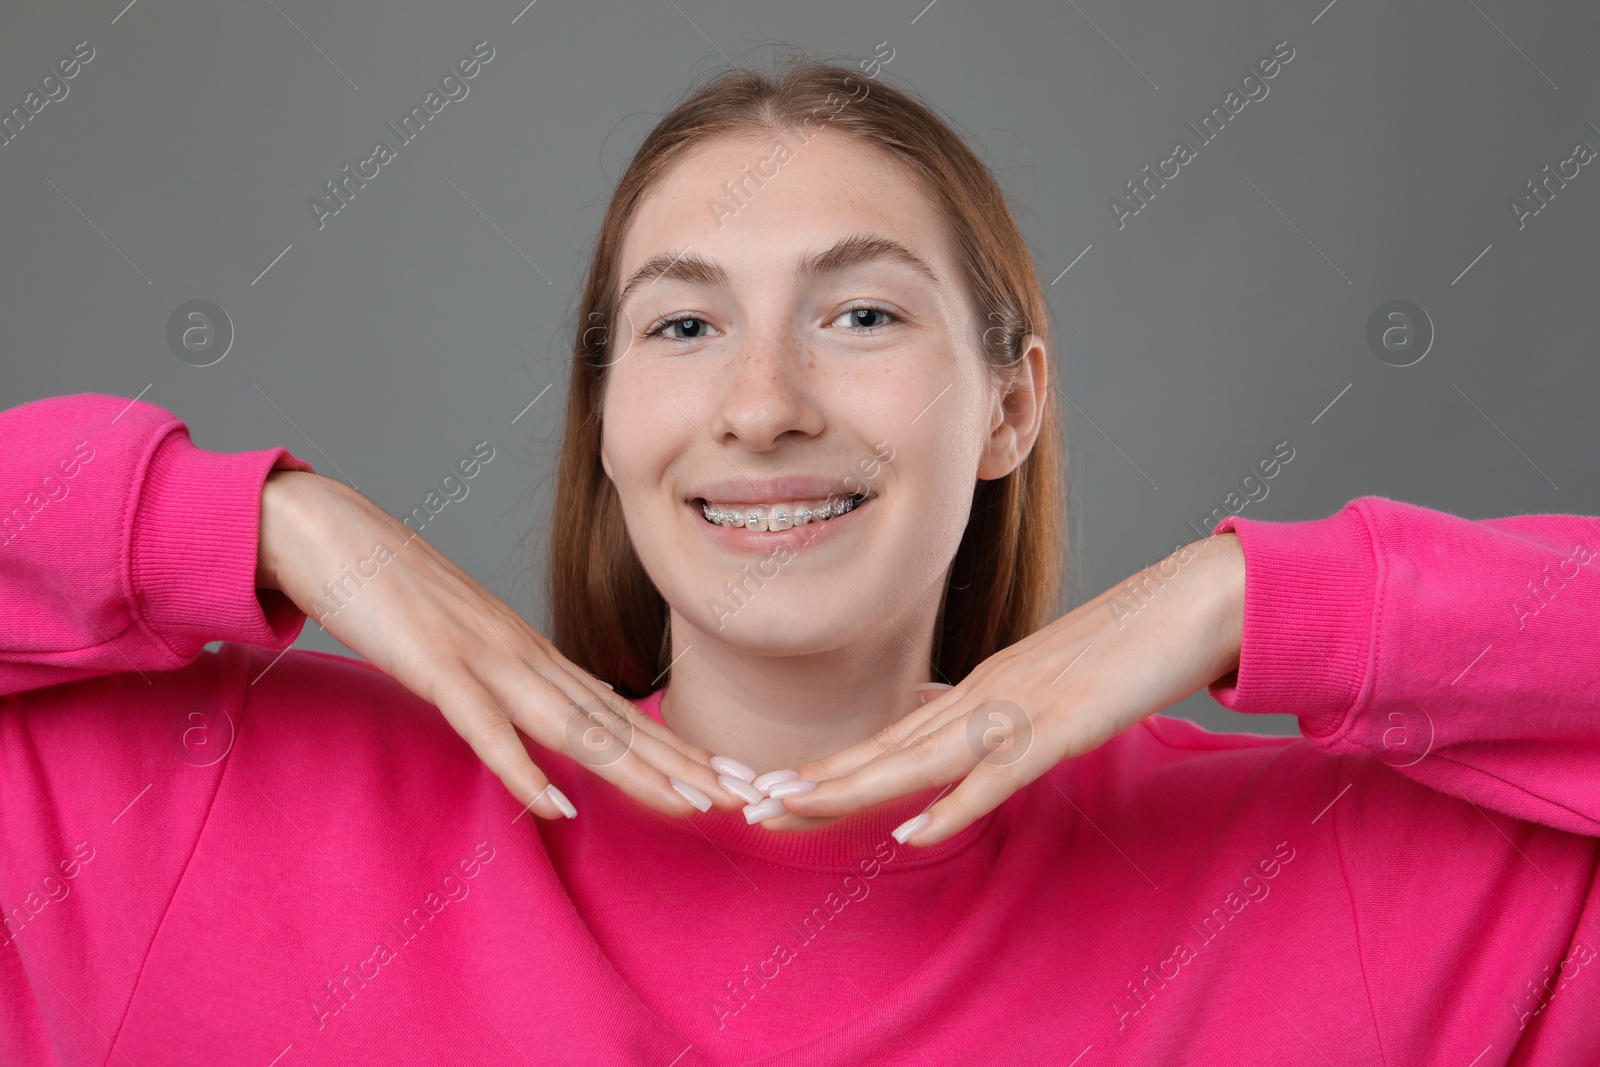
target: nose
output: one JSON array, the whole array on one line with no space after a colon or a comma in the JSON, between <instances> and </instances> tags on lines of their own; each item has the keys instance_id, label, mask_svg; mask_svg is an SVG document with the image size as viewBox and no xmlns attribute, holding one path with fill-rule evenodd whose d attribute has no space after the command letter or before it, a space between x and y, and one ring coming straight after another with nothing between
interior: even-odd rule
<instances>
[{"instance_id":1,"label":"nose","mask_svg":"<svg viewBox=\"0 0 1600 1067\"><path fill-rule=\"evenodd\" d=\"M725 367L720 400L713 417L712 440L724 446L735 442L755 452L769 451L788 435L813 436L821 433L825 422L807 367L807 353L799 339L785 330L773 329L749 334L743 339Z\"/></svg>"}]
</instances>

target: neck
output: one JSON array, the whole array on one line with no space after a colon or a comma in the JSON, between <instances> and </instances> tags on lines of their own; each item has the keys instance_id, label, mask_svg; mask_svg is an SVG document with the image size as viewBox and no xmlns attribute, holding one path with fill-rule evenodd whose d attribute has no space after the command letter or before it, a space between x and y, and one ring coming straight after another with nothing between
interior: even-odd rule
<instances>
[{"instance_id":1,"label":"neck","mask_svg":"<svg viewBox=\"0 0 1600 1067\"><path fill-rule=\"evenodd\" d=\"M844 647L803 655L758 655L729 646L717 635L698 630L675 611L671 612L673 675L660 707L664 721L680 737L715 754L736 758L761 774L826 756L864 740L921 706L921 697L910 687L933 679L931 653L934 623L942 587L936 583L910 613L876 627L871 634Z\"/></svg>"}]
</instances>

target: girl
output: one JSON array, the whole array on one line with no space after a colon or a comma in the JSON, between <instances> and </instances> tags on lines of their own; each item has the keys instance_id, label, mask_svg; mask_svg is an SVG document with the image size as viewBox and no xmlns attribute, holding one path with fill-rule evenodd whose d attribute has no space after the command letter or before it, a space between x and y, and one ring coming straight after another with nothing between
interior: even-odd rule
<instances>
[{"instance_id":1,"label":"girl","mask_svg":"<svg viewBox=\"0 0 1600 1067\"><path fill-rule=\"evenodd\" d=\"M38 401L3 414L0 750L0 1061L9 1064L614 1063L645 1064L1582 1063L1600 1050L1600 655L1600 521L1570 514L1473 521L1369 495L1320 520L1272 523L1237 518L1058 619L1062 455L1044 300L1026 248L992 176L948 125L910 95L827 63L799 61L771 75L731 71L686 98L646 138L611 198L582 295L550 544L549 638L379 508L280 449L226 455L197 448L177 417L150 404L89 394ZM1202 687L1234 711L1297 714L1302 738L1217 734L1157 713ZM286 649L309 613L368 662Z\"/></svg>"}]
</instances>

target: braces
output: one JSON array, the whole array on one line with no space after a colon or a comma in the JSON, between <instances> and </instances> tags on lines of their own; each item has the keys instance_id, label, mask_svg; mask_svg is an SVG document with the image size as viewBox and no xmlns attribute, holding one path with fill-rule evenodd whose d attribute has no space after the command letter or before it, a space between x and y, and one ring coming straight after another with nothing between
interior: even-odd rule
<instances>
[{"instance_id":1,"label":"braces","mask_svg":"<svg viewBox=\"0 0 1600 1067\"><path fill-rule=\"evenodd\" d=\"M709 523L730 527L742 527L755 532L779 531L837 517L855 509L867 498L861 494L854 494L848 497L837 498L814 509L807 507L792 508L787 504L774 504L766 508L758 506L743 510L726 510L715 508L708 502L702 502L702 513Z\"/></svg>"}]
</instances>

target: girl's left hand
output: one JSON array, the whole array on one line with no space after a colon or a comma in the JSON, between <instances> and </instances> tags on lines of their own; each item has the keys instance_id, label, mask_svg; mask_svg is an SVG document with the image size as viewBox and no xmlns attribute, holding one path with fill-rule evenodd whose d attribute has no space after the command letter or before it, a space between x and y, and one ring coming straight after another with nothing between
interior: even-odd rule
<instances>
[{"instance_id":1,"label":"girl's left hand","mask_svg":"<svg viewBox=\"0 0 1600 1067\"><path fill-rule=\"evenodd\" d=\"M957 780L961 783L895 832L902 843L928 846L954 835L1065 758L1085 753L1238 667L1243 627L1245 567L1237 536L1230 532L1193 542L981 663L960 683L867 740L826 757L795 766L802 779L819 782L813 791L783 797L788 812L761 823L776 831L808 829L871 806Z\"/></svg>"}]
</instances>

